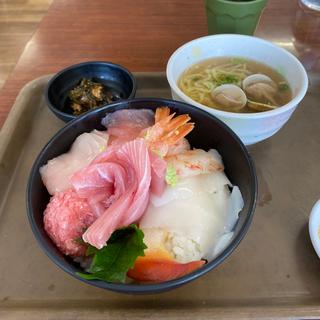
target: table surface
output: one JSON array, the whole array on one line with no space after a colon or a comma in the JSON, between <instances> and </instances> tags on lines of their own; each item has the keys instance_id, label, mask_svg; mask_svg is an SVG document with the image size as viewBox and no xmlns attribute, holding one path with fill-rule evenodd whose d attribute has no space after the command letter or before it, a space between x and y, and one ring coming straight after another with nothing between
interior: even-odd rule
<instances>
[{"instance_id":1,"label":"table surface","mask_svg":"<svg viewBox=\"0 0 320 320\"><path fill-rule=\"evenodd\" d=\"M1 127L18 93L24 84L39 76L50 73L54 73L69 65L84 61L97 60L103 60L110 61L124 65L132 71L164 71L168 59L175 49L187 41L207 34L207 26L203 1L185 0L155 0L151 1L139 0L134 1L128 0L67 0L54 0L47 14L26 46L15 68L1 91L0 100L0 127ZM295 0L269 0L255 35L271 41L301 56L301 51L305 52L307 47L307 61L314 59L309 50L310 43L313 50L319 44L312 25L308 24L316 19L305 19ZM302 43L296 39L303 39Z\"/></svg>"}]
</instances>

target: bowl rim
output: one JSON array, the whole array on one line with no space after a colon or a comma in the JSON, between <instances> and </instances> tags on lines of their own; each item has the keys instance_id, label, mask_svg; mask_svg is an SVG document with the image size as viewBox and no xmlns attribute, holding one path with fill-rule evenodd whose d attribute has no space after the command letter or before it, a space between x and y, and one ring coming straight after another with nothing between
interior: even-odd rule
<instances>
[{"instance_id":1,"label":"bowl rim","mask_svg":"<svg viewBox=\"0 0 320 320\"><path fill-rule=\"evenodd\" d=\"M26 204L28 220L38 244L51 261L60 268L75 278L88 284L104 289L130 294L144 294L157 293L169 290L187 283L203 275L216 267L221 263L236 249L243 238L246 234L251 224L256 206L258 190L257 176L255 166L252 158L244 144L236 134L224 123L215 116L201 109L197 109L197 111L217 122L221 126L223 130L227 131L239 145L249 167L250 177L250 183L253 188L253 192L250 196L248 210L248 214L242 227L239 232L224 250L213 260L197 270L180 278L164 282L153 284L118 284L110 283L99 280L87 280L79 277L69 265L67 266L59 260L53 252L47 246L40 229L38 228L32 213L31 202L32 197L31 188L36 178L39 173L37 168L40 168L40 161L43 156L51 146L52 142L60 137L73 126L94 113L106 112L111 108L115 108L121 105L131 103L135 105L145 102L157 102L162 105L177 104L190 108L194 108L192 105L182 102L169 99L155 98L137 98L123 100L110 104L102 106L101 108L92 110L69 122L65 126L55 133L42 149L34 161L33 165L28 178L26 194Z\"/></svg>"},{"instance_id":2,"label":"bowl rim","mask_svg":"<svg viewBox=\"0 0 320 320\"><path fill-rule=\"evenodd\" d=\"M314 204L309 217L309 222L308 227L309 229L309 233L313 247L319 258L320 258L320 237L319 233L320 229L320 199Z\"/></svg>"},{"instance_id":3,"label":"bowl rim","mask_svg":"<svg viewBox=\"0 0 320 320\"><path fill-rule=\"evenodd\" d=\"M217 35L210 35L194 39L184 44L175 50L170 57L167 63L166 72L167 79L172 90L186 102L221 117L239 119L253 119L262 118L279 115L297 106L304 97L308 88L308 78L307 73L301 62L290 52L266 40L252 36L235 34L221 34ZM268 46L273 50L277 51L281 54L286 55L289 59L293 60L297 67L297 71L302 75L302 86L297 93L288 103L273 110L260 112L244 113L238 113L219 110L206 106L195 101L189 97L181 90L173 79L173 74L172 70L177 56L186 49L191 46L199 43L218 38L224 38L229 41L231 41L236 38L245 39ZM206 60L203 59L199 61Z\"/></svg>"},{"instance_id":4,"label":"bowl rim","mask_svg":"<svg viewBox=\"0 0 320 320\"><path fill-rule=\"evenodd\" d=\"M231 4L235 6L242 7L246 6L249 4L245 2L247 1L236 2L231 0L218 0L221 2L227 4ZM254 3L253 4L255 5L257 3L265 1L266 0L254 0L250 1L250 4Z\"/></svg>"},{"instance_id":5,"label":"bowl rim","mask_svg":"<svg viewBox=\"0 0 320 320\"><path fill-rule=\"evenodd\" d=\"M107 61L102 61L96 60L98 61L88 61L75 64L68 66L54 74L47 84L45 88L44 93L46 103L51 111L56 114L62 117L68 118L69 120L78 118L80 116L73 115L69 113L62 111L53 105L49 97L49 93L53 83L60 77L64 74L72 70L88 65L102 65L112 67L119 69L128 75L132 83L132 88L130 94L127 98L122 100L130 99L134 98L137 88L137 82L132 72L122 65ZM102 105L96 109L99 109L105 105Z\"/></svg>"}]
</instances>

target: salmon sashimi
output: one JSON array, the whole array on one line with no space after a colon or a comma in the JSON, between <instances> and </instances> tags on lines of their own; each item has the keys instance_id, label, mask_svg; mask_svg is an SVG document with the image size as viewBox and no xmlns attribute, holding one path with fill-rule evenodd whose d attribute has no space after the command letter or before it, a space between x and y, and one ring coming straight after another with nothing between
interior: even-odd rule
<instances>
[{"instance_id":1,"label":"salmon sashimi","mask_svg":"<svg viewBox=\"0 0 320 320\"><path fill-rule=\"evenodd\" d=\"M161 282L168 281L179 278L197 270L205 264L205 260L193 261L185 264L177 262L173 260L157 258L139 257L136 261L134 267L128 271L128 277L138 281L149 283L157 283Z\"/></svg>"},{"instance_id":2,"label":"salmon sashimi","mask_svg":"<svg viewBox=\"0 0 320 320\"><path fill-rule=\"evenodd\" d=\"M118 149L112 148L99 156L88 166L75 174L71 179L72 184L79 196L85 198L90 205L96 205L99 209L100 216L86 231L82 236L84 241L100 249L104 246L114 230L126 226L138 221L144 212L149 202L149 198L151 179L151 164L148 150L144 139L135 139L135 140L122 144Z\"/></svg>"}]
</instances>

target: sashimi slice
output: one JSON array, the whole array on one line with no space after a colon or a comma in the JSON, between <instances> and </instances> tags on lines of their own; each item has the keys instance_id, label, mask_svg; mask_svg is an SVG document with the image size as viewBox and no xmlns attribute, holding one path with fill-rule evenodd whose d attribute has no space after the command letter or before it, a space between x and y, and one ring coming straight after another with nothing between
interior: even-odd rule
<instances>
[{"instance_id":1,"label":"sashimi slice","mask_svg":"<svg viewBox=\"0 0 320 320\"><path fill-rule=\"evenodd\" d=\"M48 161L48 163L40 168L40 173L44 184L51 195L69 189L71 186L69 179L75 172L86 166L100 153L105 150L108 142L108 135L106 131L93 130L91 133L84 133L78 136L72 145L70 151Z\"/></svg>"},{"instance_id":2,"label":"sashimi slice","mask_svg":"<svg viewBox=\"0 0 320 320\"><path fill-rule=\"evenodd\" d=\"M149 154L146 143L143 139L136 139L135 141L125 144L119 151L118 158L123 161L127 161L127 166L134 170L134 178L133 182L136 186L134 193L134 197L129 209L126 213L125 211L121 221L121 226L127 226L139 220L146 209L149 202L150 193L151 177L151 166Z\"/></svg>"},{"instance_id":3,"label":"sashimi slice","mask_svg":"<svg viewBox=\"0 0 320 320\"><path fill-rule=\"evenodd\" d=\"M227 216L228 218L226 221L225 226L225 230L233 230L238 220L240 211L243 209L244 205L244 201L240 190L238 186L233 186L232 191L230 196L230 200L228 204L228 212Z\"/></svg>"},{"instance_id":4,"label":"sashimi slice","mask_svg":"<svg viewBox=\"0 0 320 320\"><path fill-rule=\"evenodd\" d=\"M140 132L144 129L153 125L154 123L154 115L153 111L146 109L123 109L107 114L105 118L103 118L101 123L108 129L108 133L111 137L110 141L112 145L124 143L128 141L133 140L139 136Z\"/></svg>"},{"instance_id":5,"label":"sashimi slice","mask_svg":"<svg viewBox=\"0 0 320 320\"><path fill-rule=\"evenodd\" d=\"M99 249L103 247L111 236L112 232L121 227L122 225L120 224L122 216L129 208L133 200L134 188L133 186L106 210L104 212L86 231L83 235L82 238L84 241Z\"/></svg>"},{"instance_id":6,"label":"sashimi slice","mask_svg":"<svg viewBox=\"0 0 320 320\"><path fill-rule=\"evenodd\" d=\"M185 178L181 178L174 187L168 186L161 197L152 195L150 199L150 203L145 213L139 222L139 226L146 235L145 240L148 241L151 237L155 237L157 232L148 231L162 229L169 234L165 241L166 245L170 250L176 260L183 263L204 258L211 260L213 256L214 249L220 238L226 233L232 231L238 220L239 212L243 207L243 200L239 188L234 186L231 194L229 190L230 182L223 172L217 171L207 174L201 174ZM150 250L153 243L145 242ZM198 256L193 255L198 252Z\"/></svg>"},{"instance_id":7,"label":"sashimi slice","mask_svg":"<svg viewBox=\"0 0 320 320\"><path fill-rule=\"evenodd\" d=\"M89 198L98 196L99 198L102 193L104 198L109 197L115 193L121 194L125 191L126 177L126 172L124 168L120 164L113 162L109 162L105 163L95 163L84 168L77 172L72 176L70 180L74 189L75 189L79 196L86 198Z\"/></svg>"},{"instance_id":8,"label":"sashimi slice","mask_svg":"<svg viewBox=\"0 0 320 320\"><path fill-rule=\"evenodd\" d=\"M160 258L138 257L133 268L128 271L128 276L133 279L139 281L156 283L176 279L186 275L200 268L205 264L205 260L194 261L187 263L179 263L173 260L166 259Z\"/></svg>"},{"instance_id":9,"label":"sashimi slice","mask_svg":"<svg viewBox=\"0 0 320 320\"><path fill-rule=\"evenodd\" d=\"M73 187L80 197L86 198L92 209L98 218L106 209L125 192L127 180L126 171L122 166L117 163L111 162L107 162L105 163L95 163L84 168L73 175L70 180Z\"/></svg>"},{"instance_id":10,"label":"sashimi slice","mask_svg":"<svg viewBox=\"0 0 320 320\"><path fill-rule=\"evenodd\" d=\"M165 179L167 166L167 162L151 151L149 151L149 153L151 164L151 188L150 186L151 193L157 196L161 196L166 188L166 183Z\"/></svg>"},{"instance_id":11,"label":"sashimi slice","mask_svg":"<svg viewBox=\"0 0 320 320\"><path fill-rule=\"evenodd\" d=\"M112 150L100 156L90 165L72 178L72 181L75 186L81 186L81 183L86 181L88 171L98 173L97 182L98 190L102 180L107 184L113 179L114 187L114 194L119 195L96 221L89 227L83 235L83 240L89 243L99 249L103 247L106 243L113 231L123 226L126 226L139 220L146 209L149 199L151 176L151 167L148 149L143 139L137 139L126 143L116 150ZM90 192L93 192L91 180L89 184ZM103 163L103 159L109 160ZM80 175L84 175L83 180ZM77 187L77 191L82 188ZM98 171L97 167L101 168ZM119 192L118 188L122 189Z\"/></svg>"},{"instance_id":12,"label":"sashimi slice","mask_svg":"<svg viewBox=\"0 0 320 320\"><path fill-rule=\"evenodd\" d=\"M180 178L174 187L167 186L164 191L161 195L152 194L150 198L150 202L153 206L157 207L169 204L171 201L178 200L186 200L200 193L206 192L207 193L215 193L222 189L227 185L231 185L229 180L223 172L219 171L216 171L211 173L192 176L187 178Z\"/></svg>"}]
</instances>

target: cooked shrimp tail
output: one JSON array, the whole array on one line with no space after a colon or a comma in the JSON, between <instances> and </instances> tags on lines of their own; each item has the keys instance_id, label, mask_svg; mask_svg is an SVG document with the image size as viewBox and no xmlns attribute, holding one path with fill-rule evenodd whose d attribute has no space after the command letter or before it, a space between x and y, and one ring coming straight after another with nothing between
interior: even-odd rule
<instances>
[{"instance_id":1,"label":"cooked shrimp tail","mask_svg":"<svg viewBox=\"0 0 320 320\"><path fill-rule=\"evenodd\" d=\"M186 135L192 131L194 127L194 123L189 122L191 119L189 115L187 114L180 115L175 117L175 113L170 114L170 109L167 107L156 108L155 119L155 124L147 129L143 130L142 134L141 134L148 143L150 149L156 152L159 151L158 153L162 156L165 156L169 150L170 147L180 142Z\"/></svg>"},{"instance_id":2,"label":"cooked shrimp tail","mask_svg":"<svg viewBox=\"0 0 320 320\"><path fill-rule=\"evenodd\" d=\"M163 139L169 146L176 144L178 142L193 130L194 126L194 123L187 123L171 131L164 136Z\"/></svg>"},{"instance_id":3,"label":"cooked shrimp tail","mask_svg":"<svg viewBox=\"0 0 320 320\"><path fill-rule=\"evenodd\" d=\"M165 118L169 116L170 114L170 108L168 107L160 107L162 108L158 108L156 109L155 118L155 123L156 123ZM174 114L173 115L174 117Z\"/></svg>"}]
</instances>

